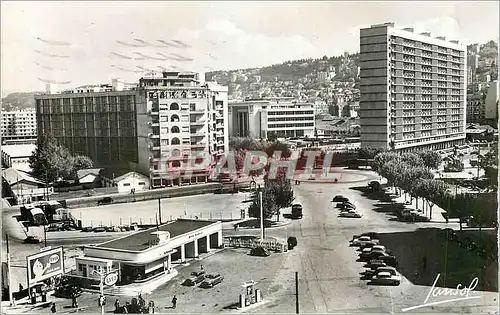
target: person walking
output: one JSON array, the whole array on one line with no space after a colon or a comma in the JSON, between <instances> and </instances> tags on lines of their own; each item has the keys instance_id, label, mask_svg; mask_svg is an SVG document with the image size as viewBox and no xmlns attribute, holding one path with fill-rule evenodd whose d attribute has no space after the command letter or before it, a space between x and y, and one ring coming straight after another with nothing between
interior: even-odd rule
<instances>
[{"instance_id":1,"label":"person walking","mask_svg":"<svg viewBox=\"0 0 500 315\"><path fill-rule=\"evenodd\" d=\"M56 304L54 303L52 303L52 305L50 309L52 313L56 313Z\"/></svg>"},{"instance_id":2,"label":"person walking","mask_svg":"<svg viewBox=\"0 0 500 315\"><path fill-rule=\"evenodd\" d=\"M203 265L200 265L200 270L203 271L204 271L204 269Z\"/></svg>"},{"instance_id":3,"label":"person walking","mask_svg":"<svg viewBox=\"0 0 500 315\"><path fill-rule=\"evenodd\" d=\"M73 291L72 294L72 308L78 308L78 305L77 301L76 292Z\"/></svg>"},{"instance_id":4,"label":"person walking","mask_svg":"<svg viewBox=\"0 0 500 315\"><path fill-rule=\"evenodd\" d=\"M172 308L175 309L176 309L177 298L175 294L172 300Z\"/></svg>"}]
</instances>

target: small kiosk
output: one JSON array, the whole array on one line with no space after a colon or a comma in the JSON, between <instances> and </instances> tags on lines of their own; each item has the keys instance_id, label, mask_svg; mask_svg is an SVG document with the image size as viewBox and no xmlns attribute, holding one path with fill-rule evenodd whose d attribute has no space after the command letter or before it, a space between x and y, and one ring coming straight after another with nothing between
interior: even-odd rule
<instances>
[{"instance_id":1,"label":"small kiosk","mask_svg":"<svg viewBox=\"0 0 500 315\"><path fill-rule=\"evenodd\" d=\"M259 303L261 300L261 293L260 289L256 289L255 286L258 283L252 280L247 282L246 282L242 285L243 291L240 295L239 307L244 308L256 303Z\"/></svg>"}]
</instances>

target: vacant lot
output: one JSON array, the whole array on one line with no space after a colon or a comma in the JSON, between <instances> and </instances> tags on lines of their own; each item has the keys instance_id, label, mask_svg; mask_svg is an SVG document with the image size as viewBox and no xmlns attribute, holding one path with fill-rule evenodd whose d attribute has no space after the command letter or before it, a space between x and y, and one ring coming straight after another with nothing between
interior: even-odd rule
<instances>
[{"instance_id":1,"label":"vacant lot","mask_svg":"<svg viewBox=\"0 0 500 315\"><path fill-rule=\"evenodd\" d=\"M498 260L494 254L483 257L478 249L473 250L465 246L459 241L448 240L444 230L430 228L428 229L420 229L414 232L389 233L380 235L381 243L394 253L398 259L399 265L398 270L414 284L421 285L432 285L437 275L441 274L437 286L456 288L457 284L469 285L474 277L478 277L479 282L476 289L482 291L498 291ZM478 231L456 231L458 238L462 240L468 238L473 240L480 248L487 245L487 254L492 254L497 248L496 231L482 231L480 236Z\"/></svg>"}]
</instances>

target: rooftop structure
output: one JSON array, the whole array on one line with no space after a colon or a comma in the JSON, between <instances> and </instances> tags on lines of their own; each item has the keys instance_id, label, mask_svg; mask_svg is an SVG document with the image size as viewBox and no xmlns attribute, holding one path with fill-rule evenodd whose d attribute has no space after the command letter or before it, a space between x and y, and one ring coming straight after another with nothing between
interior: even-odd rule
<instances>
[{"instance_id":1,"label":"rooftop structure","mask_svg":"<svg viewBox=\"0 0 500 315\"><path fill-rule=\"evenodd\" d=\"M430 33L415 34L412 28L402 30L394 28L394 23L384 23L360 30L360 63L361 67L360 80L361 97L359 114L360 118L362 146L403 151L419 149L442 149L463 143L465 139L466 81L466 47L455 40L448 41L443 37L432 38Z\"/></svg>"}]
</instances>

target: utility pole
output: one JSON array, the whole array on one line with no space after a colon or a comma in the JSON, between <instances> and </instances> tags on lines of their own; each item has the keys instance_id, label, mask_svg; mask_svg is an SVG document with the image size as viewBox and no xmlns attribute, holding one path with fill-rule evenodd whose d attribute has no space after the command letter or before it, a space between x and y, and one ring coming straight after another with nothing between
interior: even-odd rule
<instances>
[{"instance_id":1,"label":"utility pole","mask_svg":"<svg viewBox=\"0 0 500 315\"><path fill-rule=\"evenodd\" d=\"M259 201L260 207L260 212L261 230L261 234L260 232L261 240L265 239L264 238L264 218L263 211L262 192L263 191L259 190L259 194L260 202Z\"/></svg>"},{"instance_id":2,"label":"utility pole","mask_svg":"<svg viewBox=\"0 0 500 315\"><path fill-rule=\"evenodd\" d=\"M44 235L44 247L47 247L47 232L46 227L47 226L43 225Z\"/></svg>"},{"instance_id":3,"label":"utility pole","mask_svg":"<svg viewBox=\"0 0 500 315\"><path fill-rule=\"evenodd\" d=\"M15 306L15 302L13 296L13 291L12 280L11 265L10 256L9 245L8 234L5 234L6 238L6 243L7 263L8 280L9 290L9 296L10 304L11 306Z\"/></svg>"},{"instance_id":4,"label":"utility pole","mask_svg":"<svg viewBox=\"0 0 500 315\"><path fill-rule=\"evenodd\" d=\"M158 198L158 214L159 222L160 226L162 224L161 209L161 198Z\"/></svg>"},{"instance_id":5,"label":"utility pole","mask_svg":"<svg viewBox=\"0 0 500 315\"><path fill-rule=\"evenodd\" d=\"M299 287L298 276L298 272L295 272L295 286L296 308L296 314L299 314Z\"/></svg>"}]
</instances>

